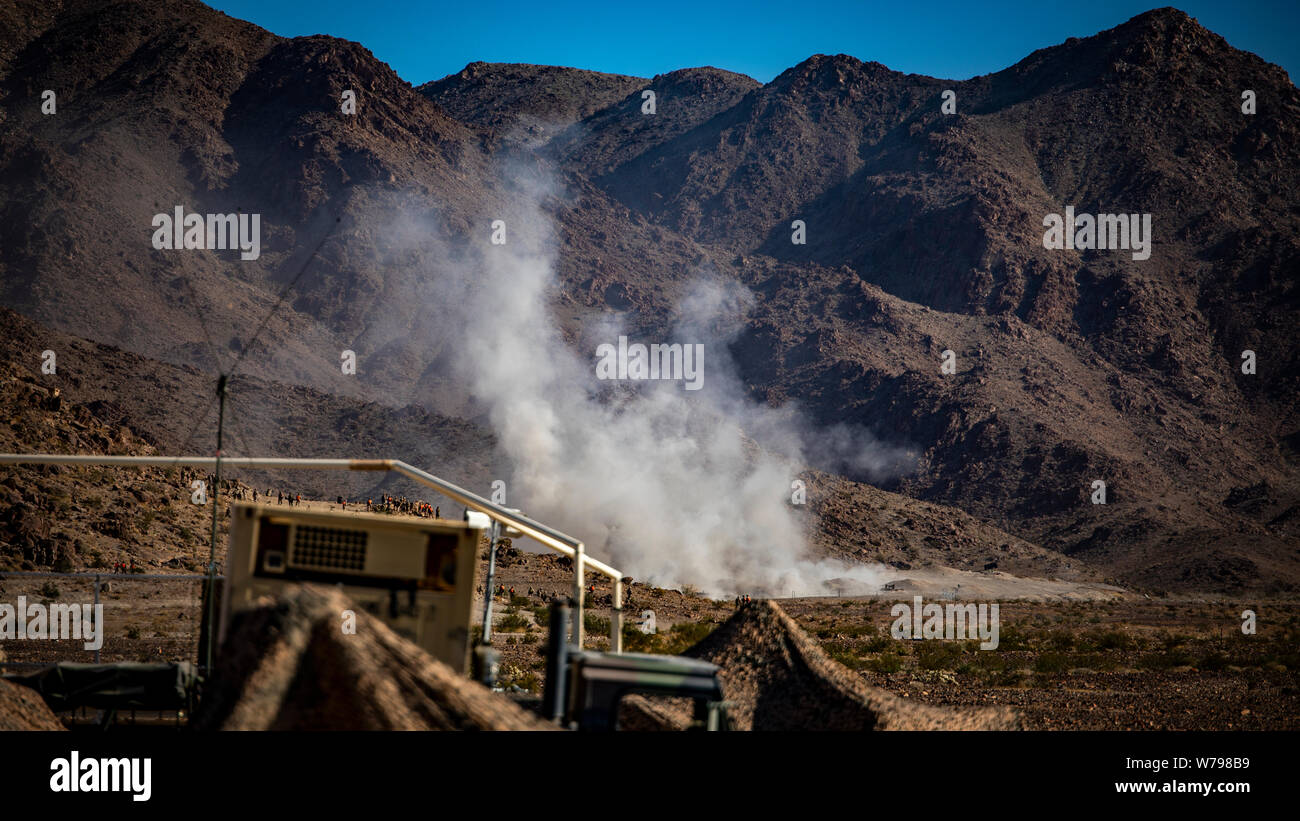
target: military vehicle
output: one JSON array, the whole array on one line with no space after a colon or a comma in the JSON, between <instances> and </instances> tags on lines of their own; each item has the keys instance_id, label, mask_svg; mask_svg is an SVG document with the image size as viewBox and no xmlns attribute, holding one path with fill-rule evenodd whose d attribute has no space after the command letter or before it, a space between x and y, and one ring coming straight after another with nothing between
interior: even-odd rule
<instances>
[{"instance_id":1,"label":"military vehicle","mask_svg":"<svg viewBox=\"0 0 1300 821\"><path fill-rule=\"evenodd\" d=\"M109 719L118 710L161 710L187 715L202 696L201 677L213 674L212 658L234 614L284 590L287 584L310 582L337 585L358 605L462 675L470 670L470 630L476 555L483 532L492 524L492 543L501 532L528 537L573 559L575 615L569 630L569 603L555 603L550 628L546 692L538 709L561 727L584 730L617 730L619 703L629 694L691 698L695 706L692 728L715 730L728 728L717 666L690 658L621 653L622 573L584 553L582 542L398 460L321 459L236 457L220 459L221 464L252 469L316 468L361 471L394 471L467 506L464 522L354 512L307 510L272 504L233 503L224 587L215 574L215 549L205 591L198 666L188 661L153 664L58 664L21 679L62 710L98 709ZM607 575L613 580L614 602L610 653L583 650L582 609L583 573L588 568ZM55 454L0 454L0 464L45 464L219 468L217 460L204 457L91 456ZM220 600L220 619L213 618Z\"/></svg>"},{"instance_id":2,"label":"military vehicle","mask_svg":"<svg viewBox=\"0 0 1300 821\"><path fill-rule=\"evenodd\" d=\"M273 504L239 503L233 504L226 567L228 592L223 598L218 647L223 639L233 611L253 606L260 597L273 596L295 582L315 582L341 586L350 599L400 634L459 672L468 673L470 628L476 552L482 531L464 522L377 514L301 510Z\"/></svg>"}]
</instances>

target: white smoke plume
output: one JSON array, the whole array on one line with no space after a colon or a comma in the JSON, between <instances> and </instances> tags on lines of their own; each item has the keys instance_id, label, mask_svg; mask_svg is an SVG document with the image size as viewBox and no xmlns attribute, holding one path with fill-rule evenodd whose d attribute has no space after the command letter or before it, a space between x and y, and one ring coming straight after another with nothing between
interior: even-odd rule
<instances>
[{"instance_id":1,"label":"white smoke plume","mask_svg":"<svg viewBox=\"0 0 1300 821\"><path fill-rule=\"evenodd\" d=\"M753 296L741 286L703 275L680 304L674 331L666 339L631 338L629 342L704 344L703 389L687 391L681 382L601 382L595 376L595 347L627 334L616 315L587 328L578 346L565 345L551 309L556 290L554 232L542 202L556 195L549 182L521 173L513 177L520 189L506 217L507 244L484 244L461 265L437 267L441 293L458 293L469 326L441 339L459 338L456 360L466 389L484 409L512 470L508 503L583 540L591 553L639 580L661 586L691 586L713 596L829 594L825 581L839 577L876 589L882 568L807 557L804 519L791 503L792 481L809 466L803 453L811 435L793 407L774 409L747 399L728 356L727 344L739 330ZM830 441L854 465L882 448L841 428Z\"/></svg>"}]
</instances>

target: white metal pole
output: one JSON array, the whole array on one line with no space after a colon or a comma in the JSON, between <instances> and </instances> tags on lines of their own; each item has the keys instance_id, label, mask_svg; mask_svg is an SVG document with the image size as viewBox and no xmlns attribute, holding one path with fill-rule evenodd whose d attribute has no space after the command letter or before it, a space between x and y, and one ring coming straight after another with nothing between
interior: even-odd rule
<instances>
[{"instance_id":1,"label":"white metal pole","mask_svg":"<svg viewBox=\"0 0 1300 821\"><path fill-rule=\"evenodd\" d=\"M616 654L622 652L622 608L623 592L622 577L613 580L613 593L611 621L611 649Z\"/></svg>"},{"instance_id":2,"label":"white metal pole","mask_svg":"<svg viewBox=\"0 0 1300 821\"><path fill-rule=\"evenodd\" d=\"M583 648L584 626L583 622L584 604L584 547L580 542L574 549L575 593L575 616L572 634L575 648L581 652Z\"/></svg>"}]
</instances>

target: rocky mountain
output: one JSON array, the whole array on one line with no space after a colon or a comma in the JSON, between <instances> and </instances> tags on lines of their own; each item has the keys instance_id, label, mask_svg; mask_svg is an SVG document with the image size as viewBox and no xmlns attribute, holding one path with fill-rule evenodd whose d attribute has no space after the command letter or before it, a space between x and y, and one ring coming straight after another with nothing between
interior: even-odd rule
<instances>
[{"instance_id":1,"label":"rocky mountain","mask_svg":"<svg viewBox=\"0 0 1300 821\"><path fill-rule=\"evenodd\" d=\"M745 286L755 298L744 329L730 347L749 398L775 407L796 404L819 425L853 422L917 454L912 470L876 479L830 464L811 490L829 516L856 503L830 503L849 480L854 499L884 491L955 510L1028 545L1126 583L1158 588L1294 590L1300 582L1300 351L1296 344L1300 259L1300 95L1283 70L1230 45L1175 8L1148 12L1103 33L1037 51L1006 70L960 82L903 74L844 55L814 55L766 84L713 68L689 68L646 79L563 68L479 63L415 89L360 45L323 36L284 39L188 0L17 2L0 9L0 302L39 324L19 356L37 356L54 330L117 348L141 368L167 364L176 391L200 401L215 372L239 364L252 449L346 447L357 418L397 429L365 444L408 447L433 460L441 451L420 445L421 425L456 432L458 449L489 441L479 407L457 380L457 310L497 220L529 226L522 202L536 199L552 235L557 283L550 307L575 348L614 313L645 333L664 333L688 284L703 274ZM152 248L153 219L181 204L188 213L259 213L261 253L246 261L237 250L180 252ZM1150 253L1044 248L1045 216L1077 213L1151 215ZM161 447L177 441L187 421L137 405L133 411ZM142 375L86 375L127 405ZM356 351L364 379L339 373L343 350ZM857 552L851 516L826 524ZM1092 504L1096 480L1106 483L1106 504ZM46 89L55 92L56 113L43 113ZM644 91L654 91L655 114L643 113ZM956 372L940 372L948 350Z\"/></svg>"},{"instance_id":2,"label":"rocky mountain","mask_svg":"<svg viewBox=\"0 0 1300 821\"><path fill-rule=\"evenodd\" d=\"M421 85L415 89L439 105L457 119L501 138L532 144L545 143L574 122L606 109L646 85L640 78L561 67L520 64L492 64L477 62L467 65L460 73Z\"/></svg>"}]
</instances>

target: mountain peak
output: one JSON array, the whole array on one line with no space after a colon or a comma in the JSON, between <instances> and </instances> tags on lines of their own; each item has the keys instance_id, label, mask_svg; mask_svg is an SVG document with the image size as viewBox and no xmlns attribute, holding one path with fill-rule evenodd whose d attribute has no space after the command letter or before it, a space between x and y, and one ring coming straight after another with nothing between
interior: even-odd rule
<instances>
[{"instance_id":1,"label":"mountain peak","mask_svg":"<svg viewBox=\"0 0 1300 821\"><path fill-rule=\"evenodd\" d=\"M1202 26L1193 18L1176 8L1166 7L1138 15L1108 32L1102 32L1101 37L1109 33L1121 41L1142 42L1149 44L1158 51L1181 52L1227 48L1228 44L1223 38Z\"/></svg>"},{"instance_id":2,"label":"mountain peak","mask_svg":"<svg viewBox=\"0 0 1300 821\"><path fill-rule=\"evenodd\" d=\"M851 55L840 53L835 55L815 54L782 73L771 82L771 86L781 89L799 89L809 87L833 88L837 86L848 86L877 83L900 79L909 76L895 71L876 61L863 61Z\"/></svg>"}]
</instances>

